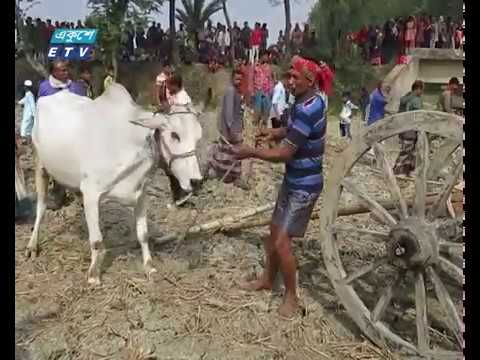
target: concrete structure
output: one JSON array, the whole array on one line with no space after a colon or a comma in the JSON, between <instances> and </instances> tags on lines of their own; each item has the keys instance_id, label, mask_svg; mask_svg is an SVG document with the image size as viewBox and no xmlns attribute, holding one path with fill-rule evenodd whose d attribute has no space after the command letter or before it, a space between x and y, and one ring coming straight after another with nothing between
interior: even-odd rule
<instances>
[{"instance_id":1,"label":"concrete structure","mask_svg":"<svg viewBox=\"0 0 480 360\"><path fill-rule=\"evenodd\" d=\"M397 113L400 98L410 90L412 85L415 80L421 80L428 84L439 84L437 85L447 84L451 77L457 77L463 84L464 66L463 68L464 55L453 49L416 49L412 52L408 64L395 66L384 80L384 84L391 86L391 91L388 97L389 102L386 108L388 113Z\"/></svg>"}]
</instances>

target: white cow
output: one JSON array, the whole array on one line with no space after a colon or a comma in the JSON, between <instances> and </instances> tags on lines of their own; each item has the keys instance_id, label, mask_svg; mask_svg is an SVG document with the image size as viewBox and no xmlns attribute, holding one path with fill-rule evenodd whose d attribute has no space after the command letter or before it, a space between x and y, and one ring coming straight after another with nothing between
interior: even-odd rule
<instances>
[{"instance_id":1,"label":"white cow","mask_svg":"<svg viewBox=\"0 0 480 360\"><path fill-rule=\"evenodd\" d=\"M27 256L38 254L38 238L40 225L45 213L49 175L61 184L74 189L79 189L82 193L92 255L88 276L88 283L100 284L100 265L105 251L99 224L99 204L104 197L113 198L126 205L134 207L138 240L141 246L145 271L148 277L157 270L153 267L148 242L145 191L146 179L156 163L160 163L177 178L184 191L192 192L192 183L202 180L195 149L198 141L202 135L202 130L195 114L187 109L178 109L169 115L152 113L139 108L124 87L114 83L101 96L94 100L63 91L51 96L39 98L37 114L32 136L37 156L36 185L38 194L36 219L33 232L26 251Z\"/></svg>"}]
</instances>

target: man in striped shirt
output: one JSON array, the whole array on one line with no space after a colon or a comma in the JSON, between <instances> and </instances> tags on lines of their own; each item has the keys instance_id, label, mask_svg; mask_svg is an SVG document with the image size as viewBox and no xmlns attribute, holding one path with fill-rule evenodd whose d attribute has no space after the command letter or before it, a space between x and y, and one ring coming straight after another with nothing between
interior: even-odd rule
<instances>
[{"instance_id":1,"label":"man in striped shirt","mask_svg":"<svg viewBox=\"0 0 480 360\"><path fill-rule=\"evenodd\" d=\"M304 236L313 209L323 187L322 161L325 143L326 126L324 101L318 93L316 85L321 79L319 66L315 62L298 57L293 62L290 72L289 85L296 99L286 128L272 129L262 129L256 137L264 142L275 140L281 140L281 144L274 148L252 148L245 145L238 146L233 149L237 159L255 158L273 162L286 162L286 170L284 179L279 192L270 228L270 237L265 241L266 263L264 272L257 280L242 285L247 290L267 290L271 289L278 271L282 273L286 290L283 303L279 308L279 314L290 319L295 315L299 308L296 292L296 260L292 250L292 238Z\"/></svg>"}]
</instances>

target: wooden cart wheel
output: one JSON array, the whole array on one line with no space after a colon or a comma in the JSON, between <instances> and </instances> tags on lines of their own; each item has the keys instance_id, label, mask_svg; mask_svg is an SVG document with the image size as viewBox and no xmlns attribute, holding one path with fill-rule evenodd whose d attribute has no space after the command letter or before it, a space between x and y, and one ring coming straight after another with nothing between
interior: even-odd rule
<instances>
[{"instance_id":1,"label":"wooden cart wheel","mask_svg":"<svg viewBox=\"0 0 480 360\"><path fill-rule=\"evenodd\" d=\"M432 111L416 111L390 116L365 129L335 161L326 178L320 220L321 233L320 242L325 264L336 293L349 314L365 335L378 346L433 359L454 359L463 357L463 322L461 293L463 280L462 266L450 261L443 250L455 249L462 258L463 244L447 241L438 235L439 220L445 213L445 205L453 189L463 174L463 163L457 164L447 180L439 185L438 195L427 201L427 185L432 186L429 181L429 163L438 158L430 153L428 135L436 135L442 137L450 148L441 150L451 154L455 148L462 145L464 119L456 115ZM383 141L408 130L418 130L418 138L416 146L416 175L413 183L415 193L410 207L392 170L393 164L388 158ZM396 203L397 213L388 212L378 200L361 189L363 184L349 179L355 176L354 166L369 149L373 149L377 164L383 171L383 185L390 198ZM385 251L380 258L372 258L350 270L351 264L342 260L343 256L337 236L341 233L347 238L352 238L354 233L366 233L370 236L375 236ZM383 230L377 231L351 226L338 225L337 212L341 196L346 193L368 207ZM411 299L410 324L407 328L413 335L406 338L391 328L397 321L395 317L388 323L387 311L395 306L401 283L403 287L400 296L405 297L408 289ZM434 320L429 317L430 301L434 301L449 332L452 345L445 348L431 342L431 334ZM372 295L369 305L362 298L359 282L363 282L370 277L378 277L383 266L388 267L390 279L379 281L369 290ZM449 290L452 286L459 288L453 299Z\"/></svg>"}]
</instances>

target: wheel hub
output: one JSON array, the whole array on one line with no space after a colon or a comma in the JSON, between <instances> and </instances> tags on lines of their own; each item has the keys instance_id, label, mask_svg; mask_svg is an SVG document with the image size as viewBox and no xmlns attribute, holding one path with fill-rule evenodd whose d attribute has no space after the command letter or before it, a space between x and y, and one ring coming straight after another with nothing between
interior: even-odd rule
<instances>
[{"instance_id":1,"label":"wheel hub","mask_svg":"<svg viewBox=\"0 0 480 360\"><path fill-rule=\"evenodd\" d=\"M439 249L434 226L424 221L413 218L409 218L400 222L391 230L389 240L387 247L388 254L394 264L405 268L423 268L437 262L439 254Z\"/></svg>"}]
</instances>

